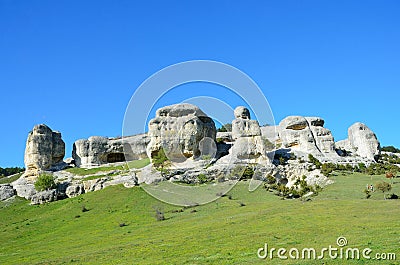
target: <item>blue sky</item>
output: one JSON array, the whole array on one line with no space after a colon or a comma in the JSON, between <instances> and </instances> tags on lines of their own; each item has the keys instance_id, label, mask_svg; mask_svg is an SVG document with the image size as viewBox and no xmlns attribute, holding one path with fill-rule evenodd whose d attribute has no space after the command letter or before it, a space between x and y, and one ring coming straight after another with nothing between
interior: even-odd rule
<instances>
[{"instance_id":1,"label":"blue sky","mask_svg":"<svg viewBox=\"0 0 400 265\"><path fill-rule=\"evenodd\" d=\"M52 129L61 131L67 146L66 157L71 157L72 144L75 140L93 135L121 136L124 113L130 98L138 86L147 78L164 67L184 61L201 59L219 61L232 65L249 75L259 86L268 100L277 122L289 115L317 115L325 118L327 128L331 129L336 140L346 138L348 126L357 121L366 123L377 135L382 144L400 147L398 109L400 79L400 3L395 1L184 1L27 1L0 0L0 83L1 95L0 166L22 166L24 149L27 134L36 123L47 123Z\"/></svg>"}]
</instances>

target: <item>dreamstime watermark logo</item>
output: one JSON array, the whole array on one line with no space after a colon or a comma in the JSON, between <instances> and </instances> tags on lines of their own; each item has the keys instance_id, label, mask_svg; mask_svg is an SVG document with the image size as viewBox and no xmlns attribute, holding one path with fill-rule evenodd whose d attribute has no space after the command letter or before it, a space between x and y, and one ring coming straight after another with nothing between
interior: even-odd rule
<instances>
[{"instance_id":1,"label":"dreamstime watermark logo","mask_svg":"<svg viewBox=\"0 0 400 265\"><path fill-rule=\"evenodd\" d=\"M258 120L261 124L275 124L274 118L268 102L262 91L250 77L235 67L220 62L204 60L184 62L169 66L152 75L139 86L131 98L125 112L122 133L124 141L124 154L126 158L132 156L132 150L138 147L130 139L130 135L145 133L149 125L150 116L156 106L166 98L171 99L174 91L180 89L179 99L171 104L188 103L196 105L211 118L222 125L227 118L221 117L228 113L233 121L233 111L237 106L237 102L248 107L254 115L254 119ZM155 198L168 203L181 206L205 204L218 199L221 195L226 194L239 180L228 180L207 185L193 186L183 185L176 182L165 181L152 185L142 185L143 189ZM170 127L161 134L168 135L165 140L160 139L163 150L174 150L173 153L165 152L171 164L170 168L177 169L189 159L182 153L177 155L177 150L179 151L186 142L173 139L182 136L182 131L169 131ZM217 150L215 140L210 141L209 135L205 135L195 149L212 160L216 157ZM226 93L222 92L218 96L206 90L197 89L195 95L181 88L192 83L206 83L225 89ZM250 191L255 190L262 182L253 178L248 186ZM151 178L153 173L142 169L142 178ZM227 94L233 95L240 100L227 101ZM228 160L222 168L229 168L233 160ZM147 154L151 156L148 149ZM188 97L182 98L185 94Z\"/></svg>"},{"instance_id":2,"label":"dreamstime watermark logo","mask_svg":"<svg viewBox=\"0 0 400 265\"><path fill-rule=\"evenodd\" d=\"M363 259L368 260L396 260L396 253L377 253L373 254L373 250L370 248L355 248L347 247L348 243L347 239L343 236L339 236L336 241L336 246L328 245L330 246L319 249L313 248L304 248L300 249L296 248L290 248L289 250L286 248L270 248L266 242L264 247L258 249L257 254L258 258L263 259L271 259L277 258L283 260L291 259L296 260L302 259L313 260L319 260L327 258L334 259L357 260Z\"/></svg>"}]
</instances>

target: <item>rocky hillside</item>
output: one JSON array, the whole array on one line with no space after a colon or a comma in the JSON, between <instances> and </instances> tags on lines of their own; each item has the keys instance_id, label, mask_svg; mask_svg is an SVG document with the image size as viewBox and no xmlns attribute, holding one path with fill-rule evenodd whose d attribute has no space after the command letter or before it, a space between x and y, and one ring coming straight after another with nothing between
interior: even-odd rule
<instances>
[{"instance_id":1,"label":"rocky hillside","mask_svg":"<svg viewBox=\"0 0 400 265\"><path fill-rule=\"evenodd\" d=\"M145 183L149 184L161 181L193 183L213 182L220 183L234 179L248 178L262 182L272 182L285 187L296 187L300 180L305 180L307 184L313 187L322 187L332 182L318 163L329 163L335 165L357 165L361 163L365 165L376 163L380 154L380 144L375 134L364 124L356 123L348 129L348 139L336 143L330 130L324 127L324 120L319 117L290 116L284 119L278 125L260 127L257 121L251 119L249 109L240 106L233 111L232 132L217 133L214 121L196 106L189 104L178 104L160 108L156 113L156 117L150 121L148 133L120 138L109 138L97 136L78 140L73 144L72 158L64 160L65 152L65 145L60 132L54 131L44 124L36 125L28 135L25 153L26 172L17 180L0 186L0 199L5 200L16 195L31 200L35 204L66 198L101 189L110 185L123 184L128 187ZM39 177L48 174L55 180L55 184L42 192L35 185ZM165 155L161 170L158 164L161 155Z\"/></svg>"}]
</instances>

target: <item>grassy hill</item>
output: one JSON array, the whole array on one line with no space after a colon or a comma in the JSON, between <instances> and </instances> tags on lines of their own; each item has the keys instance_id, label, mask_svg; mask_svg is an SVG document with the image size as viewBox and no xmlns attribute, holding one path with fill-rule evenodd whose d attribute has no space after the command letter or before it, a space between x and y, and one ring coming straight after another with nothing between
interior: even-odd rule
<instances>
[{"instance_id":1,"label":"grassy hill","mask_svg":"<svg viewBox=\"0 0 400 265\"><path fill-rule=\"evenodd\" d=\"M139 187L128 189L121 186L109 187L103 190L82 195L75 198L37 206L30 206L28 201L18 198L12 204L0 203L0 264L399 264L400 256L400 200L384 200L381 192L376 192L367 200L363 191L368 183L374 183L384 180L384 176L367 176L360 174L332 176L336 183L329 186L310 201L292 200L284 200L260 187L254 192L248 192L247 182L241 182L230 191L229 195L209 204L190 208L185 208L168 205L156 200ZM257 250L267 243L272 248L314 248L319 250L330 245L336 247L336 240L340 235L348 239L348 247L369 248L373 250L371 256L378 252L383 253L396 253L397 261L358 260L334 260L327 257L323 260L281 260L277 258L262 260L257 257ZM155 209L160 209L164 212L166 220L158 222L155 217ZM400 195L400 180L396 179L392 192ZM82 207L90 210L82 213Z\"/></svg>"}]
</instances>

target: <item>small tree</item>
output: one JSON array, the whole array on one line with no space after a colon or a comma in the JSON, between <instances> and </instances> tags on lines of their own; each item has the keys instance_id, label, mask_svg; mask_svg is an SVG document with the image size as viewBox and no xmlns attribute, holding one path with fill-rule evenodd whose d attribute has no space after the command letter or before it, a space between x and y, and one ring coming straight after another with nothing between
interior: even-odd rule
<instances>
[{"instance_id":1,"label":"small tree","mask_svg":"<svg viewBox=\"0 0 400 265\"><path fill-rule=\"evenodd\" d=\"M49 174L40 174L36 181L34 185L36 190L40 191L49 190L55 188L56 186L53 175Z\"/></svg>"},{"instance_id":2,"label":"small tree","mask_svg":"<svg viewBox=\"0 0 400 265\"><path fill-rule=\"evenodd\" d=\"M363 163L359 163L358 166L359 170L361 173L365 173L367 168L366 169L366 165Z\"/></svg>"},{"instance_id":3,"label":"small tree","mask_svg":"<svg viewBox=\"0 0 400 265\"><path fill-rule=\"evenodd\" d=\"M156 155L152 158L152 162L154 167L161 172L162 176L167 170L164 168L168 166L170 162L168 158L165 153L164 149L162 148L161 148Z\"/></svg>"},{"instance_id":4,"label":"small tree","mask_svg":"<svg viewBox=\"0 0 400 265\"><path fill-rule=\"evenodd\" d=\"M384 198L386 201L385 192L389 192L392 188L391 184L383 181L376 184L376 189L377 189L383 192Z\"/></svg>"},{"instance_id":5,"label":"small tree","mask_svg":"<svg viewBox=\"0 0 400 265\"><path fill-rule=\"evenodd\" d=\"M322 163L316 158L311 154L309 154L308 157L309 162L310 162L315 165L316 168L319 169L320 169L320 168L322 165Z\"/></svg>"}]
</instances>

